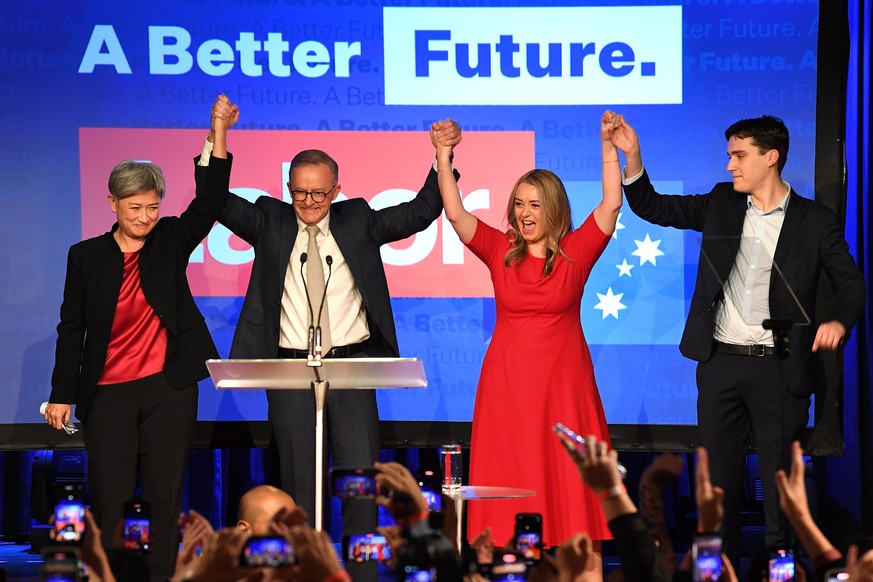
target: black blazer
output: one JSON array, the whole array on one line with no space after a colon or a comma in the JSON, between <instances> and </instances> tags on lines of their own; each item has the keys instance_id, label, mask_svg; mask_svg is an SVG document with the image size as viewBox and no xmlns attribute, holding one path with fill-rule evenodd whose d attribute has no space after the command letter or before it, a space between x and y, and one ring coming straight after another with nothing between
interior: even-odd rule
<instances>
[{"instance_id":1,"label":"black blazer","mask_svg":"<svg viewBox=\"0 0 873 582\"><path fill-rule=\"evenodd\" d=\"M398 357L399 352L388 287L379 249L383 244L403 239L428 227L441 214L442 206L436 172L431 169L422 188L413 200L377 211L371 209L367 202L359 198L333 203L330 208L330 230L350 269L363 301L370 333L366 348L370 356ZM251 276L230 352L230 358L271 358L276 356L279 346L281 301L286 271L298 232L297 218L292 205L268 196L262 196L252 203L232 194L219 221L254 248L255 255Z\"/></svg>"},{"instance_id":2,"label":"black blazer","mask_svg":"<svg viewBox=\"0 0 873 582\"><path fill-rule=\"evenodd\" d=\"M195 197L180 217L162 217L148 236L139 256L141 284L146 299L169 332L164 372L167 381L178 389L187 388L208 375L204 360L219 357L204 320L193 299L186 276L189 256L207 234L226 204L232 159L229 153L227 160L212 158L209 168L197 167L195 173L200 176ZM73 245L69 251L63 301L61 306L50 402L76 404L76 416L84 422L99 379L103 371L114 316L123 276L123 255L112 235L118 224L109 232Z\"/></svg>"},{"instance_id":3,"label":"black blazer","mask_svg":"<svg viewBox=\"0 0 873 582\"><path fill-rule=\"evenodd\" d=\"M789 333L790 356L784 362L783 373L789 388L797 396L807 396L813 391L815 379L811 349L819 322L836 320L844 325L848 333L857 322L863 310L866 290L863 276L851 256L836 214L824 206L792 192L774 255L770 284L770 313L772 319L788 319L795 323ZM702 363L711 358L715 312L722 299L722 288L734 264L738 251L747 204L747 195L736 192L730 183L719 183L706 195L660 195L654 189L646 172L634 183L624 186L627 201L634 213L651 223L702 232L702 238L696 283L685 328L680 344L682 355ZM815 310L817 290L822 269L827 276L835 295L833 309L824 318L817 319ZM807 320L809 325L796 325Z\"/></svg>"}]
</instances>

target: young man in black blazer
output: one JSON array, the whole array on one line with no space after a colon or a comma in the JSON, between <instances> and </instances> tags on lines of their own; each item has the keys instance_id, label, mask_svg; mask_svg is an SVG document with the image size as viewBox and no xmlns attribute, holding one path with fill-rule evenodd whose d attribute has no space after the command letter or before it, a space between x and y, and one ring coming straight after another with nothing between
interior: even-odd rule
<instances>
[{"instance_id":1,"label":"young man in black blazer","mask_svg":"<svg viewBox=\"0 0 873 582\"><path fill-rule=\"evenodd\" d=\"M708 194L671 196L657 194L643 166L638 138L632 127L623 121L612 140L627 157L623 186L629 205L636 215L651 223L703 233L695 288L679 350L687 357L697 361L698 421L701 444L709 451L713 484L725 490L724 549L733 563L739 563L740 521L746 449L754 430L764 494L767 547L790 547L787 523L780 514L774 473L791 465L791 445L808 423L810 398L816 380L814 351L838 349L861 315L866 291L862 273L851 256L837 214L819 203L800 196L782 177L789 146L789 131L779 118L767 116L737 121L726 130L728 166L733 182L716 184ZM818 319L815 308L820 274L825 273L836 297L831 312ZM779 350L773 333L762 325L768 319L794 322L786 335L791 354Z\"/></svg>"}]
</instances>

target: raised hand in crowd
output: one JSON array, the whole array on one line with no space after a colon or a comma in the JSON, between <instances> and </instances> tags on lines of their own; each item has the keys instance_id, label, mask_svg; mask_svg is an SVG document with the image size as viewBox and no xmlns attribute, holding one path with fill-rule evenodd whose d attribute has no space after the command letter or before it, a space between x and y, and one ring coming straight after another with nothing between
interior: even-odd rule
<instances>
[{"instance_id":1,"label":"raised hand in crowd","mask_svg":"<svg viewBox=\"0 0 873 582\"><path fill-rule=\"evenodd\" d=\"M869 549L860 556L858 546L853 544L847 549L846 565L846 569L849 574L848 578L849 582L873 582L873 549Z\"/></svg>"},{"instance_id":2,"label":"raised hand in crowd","mask_svg":"<svg viewBox=\"0 0 873 582\"><path fill-rule=\"evenodd\" d=\"M792 444L792 461L789 474L782 470L777 471L775 475L776 482L779 493L780 506L786 517L796 529L806 523L812 523L812 518L808 503L805 481L805 466L801 444L795 440Z\"/></svg>"},{"instance_id":3,"label":"raised hand in crowd","mask_svg":"<svg viewBox=\"0 0 873 582\"><path fill-rule=\"evenodd\" d=\"M719 532L724 514L723 503L723 489L715 487L711 483L707 451L702 447L698 447L697 468L695 474L696 481L695 488L695 493L698 512L697 532ZM722 552L722 582L738 582L738 578L733 566L726 555ZM684 558L679 568L680 571L687 571L692 568L690 551Z\"/></svg>"},{"instance_id":4,"label":"raised hand in crowd","mask_svg":"<svg viewBox=\"0 0 873 582\"><path fill-rule=\"evenodd\" d=\"M552 582L558 580L559 569L558 562L547 553L543 551L540 563L532 565L528 568L526 580L530 582ZM492 531L490 527L486 527L470 542L469 546L473 553L476 564L493 564L495 545L492 539ZM466 578L474 582L483 581L488 579L479 574L474 574ZM507 550L514 549L513 540L509 539L503 548Z\"/></svg>"},{"instance_id":5,"label":"raised hand in crowd","mask_svg":"<svg viewBox=\"0 0 873 582\"><path fill-rule=\"evenodd\" d=\"M394 517L396 523L402 527L408 526L409 522L413 522L427 517L428 511L427 501L423 495L417 481L407 468L400 463L392 462L385 463L375 462L374 467L379 471L375 479L380 488L388 489L393 495L389 496L380 496L375 499L377 503L389 509ZM403 494L408 495L413 504L413 508L398 507L398 499L403 499Z\"/></svg>"},{"instance_id":6,"label":"raised hand in crowd","mask_svg":"<svg viewBox=\"0 0 873 582\"><path fill-rule=\"evenodd\" d=\"M297 564L293 568L294 580L310 580L320 582L326 580L333 582L352 579L342 567L330 538L325 532L316 531L307 524L303 524L290 528L289 537L296 551Z\"/></svg>"},{"instance_id":7,"label":"raised hand in crowd","mask_svg":"<svg viewBox=\"0 0 873 582\"><path fill-rule=\"evenodd\" d=\"M696 499L698 511L698 532L719 532L724 515L723 502L724 492L722 488L713 486L711 482L707 450L699 446L697 450L698 455L696 473Z\"/></svg>"},{"instance_id":8,"label":"raised hand in crowd","mask_svg":"<svg viewBox=\"0 0 873 582\"><path fill-rule=\"evenodd\" d=\"M679 477L681 473L684 462L682 457L674 453L668 452L664 452L656 456L648 467L643 472L641 478L641 482L654 485L661 488Z\"/></svg>"},{"instance_id":9,"label":"raised hand in crowd","mask_svg":"<svg viewBox=\"0 0 873 582\"><path fill-rule=\"evenodd\" d=\"M799 441L793 441L792 446L792 461L789 474L782 470L777 471L775 475L775 481L779 496L780 507L795 531L801 543L817 567L821 567L827 563L836 561L841 559L842 555L831 543L814 522L809 507L805 482L805 464L803 458L803 452Z\"/></svg>"},{"instance_id":10,"label":"raised hand in crowd","mask_svg":"<svg viewBox=\"0 0 873 582\"><path fill-rule=\"evenodd\" d=\"M490 527L487 527L477 535L469 544L470 548L474 553L477 564L487 564L492 563L495 546L491 538L492 532Z\"/></svg>"},{"instance_id":11,"label":"raised hand in crowd","mask_svg":"<svg viewBox=\"0 0 873 582\"><path fill-rule=\"evenodd\" d=\"M602 580L601 574L596 570L593 543L589 535L585 532L574 534L557 549L556 558L559 582L596 582Z\"/></svg>"},{"instance_id":12,"label":"raised hand in crowd","mask_svg":"<svg viewBox=\"0 0 873 582\"><path fill-rule=\"evenodd\" d=\"M187 578L178 578L178 580L191 580L201 582L233 582L249 578L254 573L239 566L239 558L246 540L250 537L250 533L233 528L224 528L214 536L210 536L202 543L200 557L192 561L187 573ZM174 581L178 577L174 576Z\"/></svg>"},{"instance_id":13,"label":"raised hand in crowd","mask_svg":"<svg viewBox=\"0 0 873 582\"><path fill-rule=\"evenodd\" d=\"M588 435L585 440L584 454L579 451L574 443L561 437L562 442L576 466L584 483L599 497L603 500L602 507L607 519L610 520L621 515L637 512L637 508L626 494L618 467L618 452L610 449L605 441L598 442L594 435Z\"/></svg>"},{"instance_id":14,"label":"raised hand in crowd","mask_svg":"<svg viewBox=\"0 0 873 582\"><path fill-rule=\"evenodd\" d=\"M173 578L174 582L193 578L194 568L199 557L213 540L215 533L209 521L195 510L191 509L186 513L180 514L179 523L182 532L181 539L181 546L178 554Z\"/></svg>"},{"instance_id":15,"label":"raised hand in crowd","mask_svg":"<svg viewBox=\"0 0 873 582\"><path fill-rule=\"evenodd\" d=\"M639 511L648 524L652 536L655 540L661 552L668 575L672 576L676 569L676 559L670 535L667 529L663 497L663 493L665 485L677 479L681 472L684 462L682 457L673 453L666 452L656 456L648 467L644 470L640 480L639 491Z\"/></svg>"},{"instance_id":16,"label":"raised hand in crowd","mask_svg":"<svg viewBox=\"0 0 873 582\"><path fill-rule=\"evenodd\" d=\"M114 582L115 578L111 569L107 555L101 543L101 532L90 510L86 508L84 512L85 524L85 533L81 549L83 562L89 566L89 580L92 582Z\"/></svg>"},{"instance_id":17,"label":"raised hand in crowd","mask_svg":"<svg viewBox=\"0 0 873 582\"><path fill-rule=\"evenodd\" d=\"M183 536L190 531L197 531L206 530L211 534L215 532L209 521L202 515L194 509L190 509L187 513L181 513L178 520L178 524L182 532Z\"/></svg>"},{"instance_id":18,"label":"raised hand in crowd","mask_svg":"<svg viewBox=\"0 0 873 582\"><path fill-rule=\"evenodd\" d=\"M269 526L270 530L278 534L286 535L292 528L303 525L307 523L307 515L304 509L298 505L291 509L285 508L280 509L271 519Z\"/></svg>"},{"instance_id":19,"label":"raised hand in crowd","mask_svg":"<svg viewBox=\"0 0 873 582\"><path fill-rule=\"evenodd\" d=\"M588 435L583 446L579 449L576 442L559 434L559 438L576 466L583 481L600 500L602 509L614 538L616 547L622 562L622 569L627 579L667 580L666 572L654 542L622 482L622 475L619 470L618 455L605 441L598 441L594 435ZM601 557L596 556L597 572L602 577Z\"/></svg>"},{"instance_id":20,"label":"raised hand in crowd","mask_svg":"<svg viewBox=\"0 0 873 582\"><path fill-rule=\"evenodd\" d=\"M398 557L401 547L406 544L406 540L402 535L400 526L395 525L383 526L377 528L378 533L383 534L390 549L391 558L384 563L388 568L397 569L399 562Z\"/></svg>"}]
</instances>

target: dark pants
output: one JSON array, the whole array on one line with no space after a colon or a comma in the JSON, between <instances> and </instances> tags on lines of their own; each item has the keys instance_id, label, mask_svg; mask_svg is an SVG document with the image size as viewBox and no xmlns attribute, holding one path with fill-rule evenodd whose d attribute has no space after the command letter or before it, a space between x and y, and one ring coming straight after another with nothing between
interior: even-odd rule
<instances>
[{"instance_id":1,"label":"dark pants","mask_svg":"<svg viewBox=\"0 0 873 582\"><path fill-rule=\"evenodd\" d=\"M133 497L136 485L136 471L139 464L142 488L142 499L151 505L151 581L164 581L173 573L179 541L178 517L181 509L186 465L192 443L197 411L198 389L196 384L179 391L166 382L163 372L139 380L119 384L98 386L86 420L83 424L83 434L88 455L88 473L92 511L101 530L104 547L110 547L123 516L123 503Z\"/></svg>"},{"instance_id":2,"label":"dark pants","mask_svg":"<svg viewBox=\"0 0 873 582\"><path fill-rule=\"evenodd\" d=\"M315 524L315 400L312 390L268 390L269 415L278 449L280 461L281 486L308 513L310 524ZM328 448L333 467L371 467L380 457L379 422L375 391L370 389L354 390L328 390L325 412L325 443ZM377 506L372 499L344 500L342 507L343 535L376 531L378 517ZM377 575L375 563L346 564L354 580L375 580ZM328 490L322 506L326 508L331 504ZM356 357L366 357L366 353L360 352ZM326 474L324 481L327 490L328 481Z\"/></svg>"},{"instance_id":3,"label":"dark pants","mask_svg":"<svg viewBox=\"0 0 873 582\"><path fill-rule=\"evenodd\" d=\"M765 541L769 547L786 547L791 543L789 526L780 510L774 475L778 469L790 470L791 460L791 442L799 437L809 418L810 399L794 397L784 384L782 371L783 361L772 355L760 357L714 353L709 361L699 364L697 369L698 399L698 421L701 443L708 451L712 483L724 489L724 519L722 529L725 552L736 568L739 564L742 503L745 479L745 461L750 435L754 431L763 491L763 502L766 528Z\"/></svg>"}]
</instances>

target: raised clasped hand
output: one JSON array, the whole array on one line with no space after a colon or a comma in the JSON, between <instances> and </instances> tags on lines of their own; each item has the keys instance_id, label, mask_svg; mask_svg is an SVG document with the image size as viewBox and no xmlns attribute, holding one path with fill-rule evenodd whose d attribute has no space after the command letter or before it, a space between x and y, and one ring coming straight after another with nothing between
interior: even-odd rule
<instances>
[{"instance_id":1,"label":"raised clasped hand","mask_svg":"<svg viewBox=\"0 0 873 582\"><path fill-rule=\"evenodd\" d=\"M612 136L620 126L622 118L621 116L607 109L603 114L601 120L600 136L603 141L612 141Z\"/></svg>"},{"instance_id":2,"label":"raised clasped hand","mask_svg":"<svg viewBox=\"0 0 873 582\"><path fill-rule=\"evenodd\" d=\"M239 120L239 109L237 105L232 103L225 94L220 94L213 105L211 111L212 130L217 131L225 131L234 125Z\"/></svg>"},{"instance_id":3,"label":"raised clasped hand","mask_svg":"<svg viewBox=\"0 0 873 582\"><path fill-rule=\"evenodd\" d=\"M430 134L432 143L438 152L445 149L451 150L461 142L461 130L457 123L450 119L445 120L434 122L431 127Z\"/></svg>"}]
</instances>

